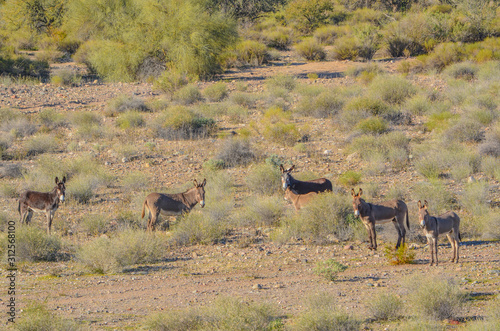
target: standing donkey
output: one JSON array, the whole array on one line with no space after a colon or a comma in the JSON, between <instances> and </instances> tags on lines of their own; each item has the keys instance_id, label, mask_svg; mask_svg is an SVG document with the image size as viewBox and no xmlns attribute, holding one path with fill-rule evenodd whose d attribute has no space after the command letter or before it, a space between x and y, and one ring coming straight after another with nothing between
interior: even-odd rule
<instances>
[{"instance_id":1,"label":"standing donkey","mask_svg":"<svg viewBox=\"0 0 500 331\"><path fill-rule=\"evenodd\" d=\"M460 219L458 215L454 212L449 211L437 217L430 216L428 209L428 204L425 199L423 206L419 199L418 204L419 211L418 212L420 224L426 236L431 254L431 267L435 263L436 267L438 264L438 236L441 234L446 234L453 250L453 255L451 261L452 262L458 263L459 257L459 241L462 239L459 231Z\"/></svg>"},{"instance_id":2,"label":"standing donkey","mask_svg":"<svg viewBox=\"0 0 500 331\"><path fill-rule=\"evenodd\" d=\"M21 225L25 221L27 225L31 220L33 214L33 210L45 211L47 220L47 232L49 235L51 231L51 227L55 211L59 208L59 203L65 201L65 187L66 177L63 177L62 181L59 181L58 177L55 177L55 182L56 186L49 192L39 192L27 190L21 193L18 206L18 211L21 217L20 219Z\"/></svg>"},{"instance_id":3,"label":"standing donkey","mask_svg":"<svg viewBox=\"0 0 500 331\"><path fill-rule=\"evenodd\" d=\"M330 180L323 178L316 179L308 181L299 181L292 177L291 172L294 168L294 165L288 169L284 169L283 165L280 165L280 169L282 173L282 177L281 177L283 189L286 191L289 187L293 193L301 195L306 194L312 192L320 193L321 192L327 192L332 191L332 184Z\"/></svg>"},{"instance_id":4,"label":"standing donkey","mask_svg":"<svg viewBox=\"0 0 500 331\"><path fill-rule=\"evenodd\" d=\"M383 202L379 205L368 203L361 198L363 192L361 188L360 188L358 193L356 194L353 188L351 192L353 199L354 216L362 218L361 219L368 232L370 244L369 247L370 250L377 250L375 224L385 223L391 221L392 221L398 233L398 240L396 245L396 249L400 247L400 245L405 243L405 238L406 230L404 226L405 219L408 230L410 230L407 205L403 201L394 199L389 201Z\"/></svg>"},{"instance_id":5,"label":"standing donkey","mask_svg":"<svg viewBox=\"0 0 500 331\"><path fill-rule=\"evenodd\" d=\"M145 208L149 210L147 230L151 231L155 230L156 223L160 213L167 216L172 216L181 215L184 213L188 213L199 201L202 208L205 206L205 192L204 187L206 183L206 179L200 184L194 179L194 186L186 191L181 193L172 194L154 193L150 193L146 198L143 204L141 219L145 217ZM167 219L167 230L169 227L169 222Z\"/></svg>"}]
</instances>

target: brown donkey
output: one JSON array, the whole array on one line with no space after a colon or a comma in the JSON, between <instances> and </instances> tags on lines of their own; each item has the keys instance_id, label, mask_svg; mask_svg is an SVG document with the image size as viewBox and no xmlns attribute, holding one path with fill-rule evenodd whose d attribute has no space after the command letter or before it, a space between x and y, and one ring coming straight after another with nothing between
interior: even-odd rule
<instances>
[{"instance_id":1,"label":"brown donkey","mask_svg":"<svg viewBox=\"0 0 500 331\"><path fill-rule=\"evenodd\" d=\"M65 201L65 188L66 176L60 182L57 176L55 180L56 185L52 191L43 193L29 190L22 192L19 199L18 210L21 216L20 221L22 225L25 221L27 225L31 220L33 214L33 210L45 211L47 220L47 232L49 235L51 231L51 227L55 211L59 208L59 203Z\"/></svg>"},{"instance_id":2,"label":"brown donkey","mask_svg":"<svg viewBox=\"0 0 500 331\"><path fill-rule=\"evenodd\" d=\"M309 203L310 203L313 198L319 194L316 192L312 192L305 194L296 194L288 187L285 192L285 200L293 202L292 203L297 212L299 210Z\"/></svg>"},{"instance_id":3,"label":"brown donkey","mask_svg":"<svg viewBox=\"0 0 500 331\"><path fill-rule=\"evenodd\" d=\"M284 169L283 165L280 165L280 169L282 173L282 177L281 178L282 182L283 190L290 188L294 194L306 194L312 192L319 193L321 192L332 191L332 184L330 180L323 178L316 179L307 181L299 181L292 177L291 172L294 168L294 165L288 169Z\"/></svg>"},{"instance_id":4,"label":"brown donkey","mask_svg":"<svg viewBox=\"0 0 500 331\"><path fill-rule=\"evenodd\" d=\"M396 249L400 247L400 245L405 243L405 238L406 230L404 226L405 219L408 230L410 230L407 205L402 201L396 199L384 202L378 205L365 202L361 197L362 195L362 189L360 188L358 194L355 193L354 189L352 189L351 193L353 197L353 207L355 216L360 217L368 232L370 244L368 249L376 250L377 248L375 225L392 221L398 233L398 240L396 245Z\"/></svg>"},{"instance_id":5,"label":"brown donkey","mask_svg":"<svg viewBox=\"0 0 500 331\"><path fill-rule=\"evenodd\" d=\"M447 212L437 217L430 216L428 209L428 203L424 199L424 204L422 205L419 199L418 204L419 211L418 212L420 224L427 238L428 245L431 252L431 267L435 263L436 267L438 264L438 236L445 233L451 245L453 252L451 262L458 263L459 257L459 242L461 238L459 230L460 220L459 216L454 212Z\"/></svg>"},{"instance_id":6,"label":"brown donkey","mask_svg":"<svg viewBox=\"0 0 500 331\"><path fill-rule=\"evenodd\" d=\"M206 183L206 178L202 183L198 184L196 180L194 180L194 187L187 190L187 191L180 193L172 194L152 193L147 196L143 204L141 219L145 217L145 208L148 208L149 212L147 230L154 231L158 217L160 213L166 216L174 216L189 212L199 201L202 208L205 204L205 192L204 187ZM169 227L169 222L167 219L167 230Z\"/></svg>"}]
</instances>

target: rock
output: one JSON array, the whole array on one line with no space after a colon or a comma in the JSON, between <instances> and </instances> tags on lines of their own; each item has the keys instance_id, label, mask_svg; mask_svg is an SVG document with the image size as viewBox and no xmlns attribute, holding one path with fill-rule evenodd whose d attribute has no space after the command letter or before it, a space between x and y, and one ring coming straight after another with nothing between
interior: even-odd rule
<instances>
[{"instance_id":1,"label":"rock","mask_svg":"<svg viewBox=\"0 0 500 331\"><path fill-rule=\"evenodd\" d=\"M345 250L353 250L354 247L351 245L347 245L342 248Z\"/></svg>"},{"instance_id":2,"label":"rock","mask_svg":"<svg viewBox=\"0 0 500 331\"><path fill-rule=\"evenodd\" d=\"M125 157L123 157L121 161L123 162L121 163L125 163L129 162L129 158Z\"/></svg>"},{"instance_id":3,"label":"rock","mask_svg":"<svg viewBox=\"0 0 500 331\"><path fill-rule=\"evenodd\" d=\"M469 184L470 183L474 183L478 181L471 175L472 176L469 176L467 180Z\"/></svg>"},{"instance_id":4,"label":"rock","mask_svg":"<svg viewBox=\"0 0 500 331\"><path fill-rule=\"evenodd\" d=\"M254 284L252 287L252 289L257 290L259 290L263 288L261 284Z\"/></svg>"}]
</instances>

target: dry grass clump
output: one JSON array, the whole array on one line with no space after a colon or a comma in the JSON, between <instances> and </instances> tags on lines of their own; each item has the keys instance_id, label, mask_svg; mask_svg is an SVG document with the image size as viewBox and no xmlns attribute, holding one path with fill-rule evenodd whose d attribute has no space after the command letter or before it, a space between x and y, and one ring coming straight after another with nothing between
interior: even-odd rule
<instances>
[{"instance_id":1,"label":"dry grass clump","mask_svg":"<svg viewBox=\"0 0 500 331\"><path fill-rule=\"evenodd\" d=\"M137 111L126 111L118 116L116 120L116 125L120 128L126 130L126 129L135 128L141 127L145 125L145 121L143 116L142 115L142 114Z\"/></svg>"},{"instance_id":2,"label":"dry grass clump","mask_svg":"<svg viewBox=\"0 0 500 331\"><path fill-rule=\"evenodd\" d=\"M62 243L60 238L54 235L48 235L45 230L41 230L34 225L33 220L29 226L18 226L16 229L16 261L29 261L33 262L42 261L56 261L58 258L62 247ZM44 227L47 219L43 218Z\"/></svg>"},{"instance_id":3,"label":"dry grass clump","mask_svg":"<svg viewBox=\"0 0 500 331\"><path fill-rule=\"evenodd\" d=\"M224 297L218 299L202 310L195 308L188 309L153 315L147 318L145 322L146 327L151 330L169 330L173 331L190 330L196 331L207 330L282 330L283 326L275 307L269 304L261 304L245 302L237 298Z\"/></svg>"},{"instance_id":4,"label":"dry grass clump","mask_svg":"<svg viewBox=\"0 0 500 331\"><path fill-rule=\"evenodd\" d=\"M343 98L338 96L338 95L335 91L331 91L319 92L322 90L318 90L319 93L317 95L309 96L302 98L296 107L295 112L305 116L312 116L318 118L327 118L335 115L340 112L343 108L344 102Z\"/></svg>"},{"instance_id":5,"label":"dry grass clump","mask_svg":"<svg viewBox=\"0 0 500 331\"><path fill-rule=\"evenodd\" d=\"M500 157L500 125L497 125L494 127L485 134L485 138L483 142L479 146L479 152L484 155L488 155L496 157Z\"/></svg>"},{"instance_id":6,"label":"dry grass clump","mask_svg":"<svg viewBox=\"0 0 500 331\"><path fill-rule=\"evenodd\" d=\"M260 195L256 196L252 196L245 200L244 207L233 217L237 226L245 227L249 226L257 228L263 226L276 226L284 215L283 196L263 196Z\"/></svg>"},{"instance_id":7,"label":"dry grass clump","mask_svg":"<svg viewBox=\"0 0 500 331\"><path fill-rule=\"evenodd\" d=\"M58 315L51 312L44 304L40 303L32 302L25 308L24 308L15 324L15 330L24 331L30 331L34 330L43 331L70 331L85 330L85 329L72 320L63 318Z\"/></svg>"},{"instance_id":8,"label":"dry grass clump","mask_svg":"<svg viewBox=\"0 0 500 331\"><path fill-rule=\"evenodd\" d=\"M456 203L456 196L451 192L447 190L445 183L439 180L432 180L419 182L412 188L411 197L412 201L416 201L420 200L422 201L427 200L429 203L430 215L438 215L443 213L449 210L452 210Z\"/></svg>"},{"instance_id":9,"label":"dry grass clump","mask_svg":"<svg viewBox=\"0 0 500 331\"><path fill-rule=\"evenodd\" d=\"M404 103L408 98L416 94L417 90L415 86L405 78L397 76L376 76L372 82L369 87L369 91L371 95L379 97L386 102L390 104L396 105L400 105Z\"/></svg>"},{"instance_id":10,"label":"dry grass clump","mask_svg":"<svg viewBox=\"0 0 500 331\"><path fill-rule=\"evenodd\" d=\"M278 167L274 165L265 163L257 165L251 168L248 174L245 179L245 182L251 192L264 195L272 195L276 193L280 190L281 182L281 173Z\"/></svg>"},{"instance_id":11,"label":"dry grass clump","mask_svg":"<svg viewBox=\"0 0 500 331\"><path fill-rule=\"evenodd\" d=\"M256 159L256 155L249 141L248 140L235 138L226 140L226 141L218 152L215 159L222 161L225 167L230 167L243 166L248 164Z\"/></svg>"},{"instance_id":12,"label":"dry grass clump","mask_svg":"<svg viewBox=\"0 0 500 331\"><path fill-rule=\"evenodd\" d=\"M106 116L117 116L118 114L130 111L146 112L150 111L150 109L142 98L140 98L133 96L121 95L111 100L110 100L105 110Z\"/></svg>"},{"instance_id":13,"label":"dry grass clump","mask_svg":"<svg viewBox=\"0 0 500 331\"><path fill-rule=\"evenodd\" d=\"M82 111L75 113L71 116L70 120L73 126L77 128L76 135L83 139L89 140L102 138L104 135L104 131L101 125L101 119L102 117L95 113Z\"/></svg>"},{"instance_id":14,"label":"dry grass clump","mask_svg":"<svg viewBox=\"0 0 500 331\"><path fill-rule=\"evenodd\" d=\"M59 145L54 136L49 134L38 134L38 135L31 137L27 140L26 140L24 148L27 156L33 156L45 153L55 152L59 147Z\"/></svg>"},{"instance_id":15,"label":"dry grass clump","mask_svg":"<svg viewBox=\"0 0 500 331\"><path fill-rule=\"evenodd\" d=\"M173 97L172 97L174 101L180 104L186 105L190 105L198 102L202 100L203 98L201 93L197 85L192 84L188 84L174 92Z\"/></svg>"},{"instance_id":16,"label":"dry grass clump","mask_svg":"<svg viewBox=\"0 0 500 331\"><path fill-rule=\"evenodd\" d=\"M379 117L375 116L364 119L363 119L356 125L356 129L357 129L364 134L380 134L384 133L388 130L388 126L387 122L383 119Z\"/></svg>"},{"instance_id":17,"label":"dry grass clump","mask_svg":"<svg viewBox=\"0 0 500 331\"><path fill-rule=\"evenodd\" d=\"M59 112L57 112L51 108L47 108L42 110L41 110L38 116L39 123L43 126L39 129L42 131L50 131L60 127L66 127L68 123L65 115Z\"/></svg>"},{"instance_id":18,"label":"dry grass clump","mask_svg":"<svg viewBox=\"0 0 500 331\"><path fill-rule=\"evenodd\" d=\"M406 286L408 290L408 304L412 313L427 319L439 321L446 319L456 319L464 308L466 297L457 284L453 280L427 274L429 275L413 277L407 281Z\"/></svg>"},{"instance_id":19,"label":"dry grass clump","mask_svg":"<svg viewBox=\"0 0 500 331\"><path fill-rule=\"evenodd\" d=\"M210 118L206 118L198 114L191 109L184 106L179 105L168 107L159 118L159 120L153 125L156 125L155 129L158 136L171 140L194 139L200 139L211 135L216 131L217 126L214 120Z\"/></svg>"},{"instance_id":20,"label":"dry grass clump","mask_svg":"<svg viewBox=\"0 0 500 331\"><path fill-rule=\"evenodd\" d=\"M205 88L202 93L209 101L214 102L219 102L226 98L227 97L229 93L228 92L227 84L223 82L218 82L213 84L212 84Z\"/></svg>"},{"instance_id":21,"label":"dry grass clump","mask_svg":"<svg viewBox=\"0 0 500 331\"><path fill-rule=\"evenodd\" d=\"M137 264L154 263L160 261L164 256L167 248L165 239L154 233L147 233L142 230L127 229L110 238L108 237L100 237L92 240L84 244L77 249L76 259L93 272L98 273L106 273L114 271L122 271L123 268Z\"/></svg>"},{"instance_id":22,"label":"dry grass clump","mask_svg":"<svg viewBox=\"0 0 500 331\"><path fill-rule=\"evenodd\" d=\"M325 293L320 293L309 298L306 310L294 318L295 322L291 328L292 330L303 331L309 330L314 331L327 330L358 331L361 325L361 321L354 317L338 309L336 300Z\"/></svg>"},{"instance_id":23,"label":"dry grass clump","mask_svg":"<svg viewBox=\"0 0 500 331\"><path fill-rule=\"evenodd\" d=\"M0 163L0 178L17 178L21 176L22 174L22 168L20 164L14 163L7 163L4 162Z\"/></svg>"},{"instance_id":24,"label":"dry grass clump","mask_svg":"<svg viewBox=\"0 0 500 331\"><path fill-rule=\"evenodd\" d=\"M86 233L92 236L97 236L106 232L108 228L108 224L107 217L101 214L92 213L90 214L85 214L80 222L82 227Z\"/></svg>"},{"instance_id":25,"label":"dry grass clump","mask_svg":"<svg viewBox=\"0 0 500 331\"><path fill-rule=\"evenodd\" d=\"M392 293L381 293L373 298L370 298L367 305L370 313L376 321L382 320L386 320L397 319L401 316L403 304L401 299L396 295Z\"/></svg>"},{"instance_id":26,"label":"dry grass clump","mask_svg":"<svg viewBox=\"0 0 500 331\"><path fill-rule=\"evenodd\" d=\"M3 120L0 126L0 131L4 134L9 134L17 138L21 138L30 136L34 134L38 131L38 127L34 124L30 122L27 118L23 117L16 117L11 119Z\"/></svg>"},{"instance_id":27,"label":"dry grass clump","mask_svg":"<svg viewBox=\"0 0 500 331\"><path fill-rule=\"evenodd\" d=\"M320 261L318 262L313 270L316 275L321 276L329 281L333 281L337 278L337 274L344 271L349 267L331 259L327 259L329 260Z\"/></svg>"}]
</instances>

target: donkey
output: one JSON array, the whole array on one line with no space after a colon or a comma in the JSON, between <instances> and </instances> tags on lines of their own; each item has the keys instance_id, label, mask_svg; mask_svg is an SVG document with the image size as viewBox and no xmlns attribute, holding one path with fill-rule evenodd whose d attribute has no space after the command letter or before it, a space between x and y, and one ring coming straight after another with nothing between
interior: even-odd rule
<instances>
[{"instance_id":1,"label":"donkey","mask_svg":"<svg viewBox=\"0 0 500 331\"><path fill-rule=\"evenodd\" d=\"M418 204L419 211L418 212L420 225L426 235L431 254L431 267L435 263L436 267L438 264L438 236L441 234L446 234L453 250L451 262L458 263L459 257L459 241L461 241L461 236L459 231L460 219L458 215L454 212L449 211L437 217L430 216L428 209L428 204L426 200L424 200L424 205L419 199Z\"/></svg>"},{"instance_id":2,"label":"donkey","mask_svg":"<svg viewBox=\"0 0 500 331\"><path fill-rule=\"evenodd\" d=\"M352 189L351 194L353 198L353 203L354 215L361 218L362 221L368 232L370 244L369 247L370 250L377 250L375 224L387 223L387 222L392 221L398 233L398 240L396 245L396 249L400 247L400 245L405 243L405 238L406 230L404 226L404 222L406 219L406 225L409 231L410 229L407 206L403 201L394 199L389 201L383 202L379 205L368 203L361 198L363 192L360 187L358 194L355 193L354 189Z\"/></svg>"},{"instance_id":3,"label":"donkey","mask_svg":"<svg viewBox=\"0 0 500 331\"><path fill-rule=\"evenodd\" d=\"M194 187L189 189L185 192L173 194L153 193L149 194L144 201L141 218L144 218L145 214L145 208L149 210L147 230L154 231L158 217L160 213L166 216L172 216L181 215L189 212L199 201L202 208L205 206L205 192L204 187L206 183L206 178L200 185L195 179L194 182ZM169 222L167 219L167 229L169 229Z\"/></svg>"},{"instance_id":4,"label":"donkey","mask_svg":"<svg viewBox=\"0 0 500 331\"><path fill-rule=\"evenodd\" d=\"M288 200L292 202L295 209L297 211L304 207L306 205L311 202L311 200L319 193L315 192L311 192L304 194L295 194L289 186L285 191L285 200Z\"/></svg>"},{"instance_id":5,"label":"donkey","mask_svg":"<svg viewBox=\"0 0 500 331\"><path fill-rule=\"evenodd\" d=\"M332 183L328 179L322 178L312 180L308 181L299 181L292 177L291 172L295 167L293 164L289 169L285 169L281 164L280 169L282 173L281 177L283 190L290 188L294 194L306 194L312 192L319 193L321 192L332 191Z\"/></svg>"},{"instance_id":6,"label":"donkey","mask_svg":"<svg viewBox=\"0 0 500 331\"><path fill-rule=\"evenodd\" d=\"M55 211L58 209L60 202L64 202L65 198L65 187L66 177L64 176L61 182L56 176L55 181L56 186L49 192L39 192L27 190L21 193L18 205L18 211L21 217L20 221L22 225L25 221L27 225L31 220L33 214L33 210L45 211L47 220L47 232L49 235L51 231L51 227Z\"/></svg>"}]
</instances>

